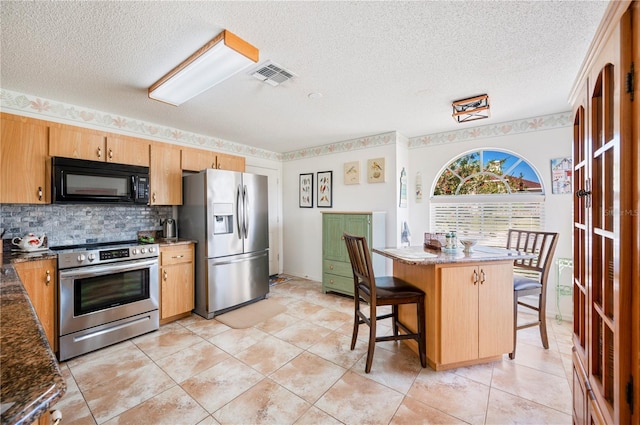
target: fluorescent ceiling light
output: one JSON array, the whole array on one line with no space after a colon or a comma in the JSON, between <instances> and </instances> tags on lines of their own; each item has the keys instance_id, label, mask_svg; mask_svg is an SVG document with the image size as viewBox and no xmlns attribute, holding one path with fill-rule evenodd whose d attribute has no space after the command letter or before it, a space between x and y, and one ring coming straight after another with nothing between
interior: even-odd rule
<instances>
[{"instance_id":1,"label":"fluorescent ceiling light","mask_svg":"<svg viewBox=\"0 0 640 425\"><path fill-rule=\"evenodd\" d=\"M149 88L148 92L149 98L177 106L205 91L249 66L258 62L259 54L258 49L235 35L225 30L168 73Z\"/></svg>"}]
</instances>

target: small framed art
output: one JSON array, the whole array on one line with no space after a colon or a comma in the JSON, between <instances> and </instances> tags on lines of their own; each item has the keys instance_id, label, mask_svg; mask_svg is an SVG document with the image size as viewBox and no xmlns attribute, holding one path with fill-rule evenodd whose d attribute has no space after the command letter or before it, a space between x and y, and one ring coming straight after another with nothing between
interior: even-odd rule
<instances>
[{"instance_id":1,"label":"small framed art","mask_svg":"<svg viewBox=\"0 0 640 425\"><path fill-rule=\"evenodd\" d=\"M317 172L317 186L318 184L317 197L318 197L317 204L318 207L331 208L332 206L332 171L326 171L322 172Z\"/></svg>"},{"instance_id":2,"label":"small framed art","mask_svg":"<svg viewBox=\"0 0 640 425\"><path fill-rule=\"evenodd\" d=\"M313 173L309 173L305 174L299 174L299 208L313 208Z\"/></svg>"},{"instance_id":3,"label":"small framed art","mask_svg":"<svg viewBox=\"0 0 640 425\"><path fill-rule=\"evenodd\" d=\"M369 159L367 163L367 179L368 183L385 183L385 158L375 158L373 159Z\"/></svg>"},{"instance_id":4,"label":"small framed art","mask_svg":"<svg viewBox=\"0 0 640 425\"><path fill-rule=\"evenodd\" d=\"M344 184L347 185L360 184L360 161L353 161L344 163Z\"/></svg>"}]
</instances>

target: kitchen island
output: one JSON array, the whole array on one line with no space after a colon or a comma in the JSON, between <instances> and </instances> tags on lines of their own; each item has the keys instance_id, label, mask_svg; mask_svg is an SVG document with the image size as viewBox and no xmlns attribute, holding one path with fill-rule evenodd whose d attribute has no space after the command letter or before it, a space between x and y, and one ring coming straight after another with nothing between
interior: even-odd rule
<instances>
[{"instance_id":1,"label":"kitchen island","mask_svg":"<svg viewBox=\"0 0 640 425\"><path fill-rule=\"evenodd\" d=\"M433 370L443 370L499 360L513 349L513 262L515 258L529 258L524 254L520 254L516 251L498 248L477 246L472 252L466 253L459 249L449 252L419 247L372 249L376 253L393 260L393 275L407 281L425 292L427 362ZM414 330L417 328L415 306L400 306L399 313L400 320ZM407 344L417 352L415 341L406 340Z\"/></svg>"}]
</instances>

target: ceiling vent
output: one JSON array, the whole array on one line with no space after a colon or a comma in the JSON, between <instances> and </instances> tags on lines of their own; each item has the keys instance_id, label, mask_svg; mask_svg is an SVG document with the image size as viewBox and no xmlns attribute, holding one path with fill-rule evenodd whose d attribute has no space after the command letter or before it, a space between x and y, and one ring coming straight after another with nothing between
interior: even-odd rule
<instances>
[{"instance_id":1,"label":"ceiling vent","mask_svg":"<svg viewBox=\"0 0 640 425\"><path fill-rule=\"evenodd\" d=\"M253 71L252 75L256 78L272 86L277 86L286 81L291 79L295 77L295 74L272 62L271 61L267 61L255 70Z\"/></svg>"}]
</instances>

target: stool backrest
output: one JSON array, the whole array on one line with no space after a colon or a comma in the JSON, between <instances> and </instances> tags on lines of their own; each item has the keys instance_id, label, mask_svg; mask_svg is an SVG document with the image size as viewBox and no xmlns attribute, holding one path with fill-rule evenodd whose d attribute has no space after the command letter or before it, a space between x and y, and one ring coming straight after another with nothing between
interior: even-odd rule
<instances>
[{"instance_id":1,"label":"stool backrest","mask_svg":"<svg viewBox=\"0 0 640 425\"><path fill-rule=\"evenodd\" d=\"M508 232L507 249L514 249L524 253L537 255L535 258L514 260L514 271L538 272L540 281L544 286L547 280L553 255L557 245L558 233L510 229Z\"/></svg>"},{"instance_id":2,"label":"stool backrest","mask_svg":"<svg viewBox=\"0 0 640 425\"><path fill-rule=\"evenodd\" d=\"M367 287L372 299L375 299L376 295L375 290L375 278L370 255L366 239L364 236L357 236L349 234L345 232L343 235L347 248L351 264L354 277L354 286L356 290L359 284L363 285Z\"/></svg>"}]
</instances>

